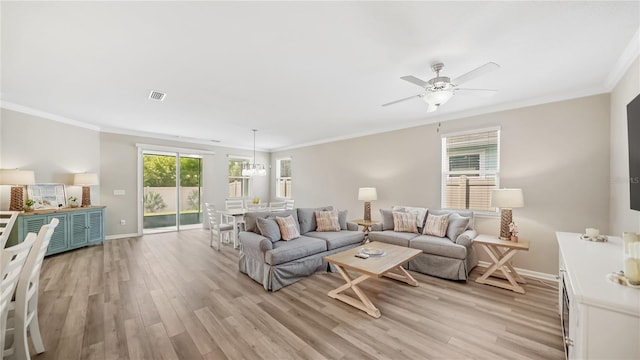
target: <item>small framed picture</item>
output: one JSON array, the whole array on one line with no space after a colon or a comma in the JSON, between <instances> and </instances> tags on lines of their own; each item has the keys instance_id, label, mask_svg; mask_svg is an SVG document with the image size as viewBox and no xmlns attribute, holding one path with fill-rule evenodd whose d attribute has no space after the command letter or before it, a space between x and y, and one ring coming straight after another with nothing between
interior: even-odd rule
<instances>
[{"instance_id":1,"label":"small framed picture","mask_svg":"<svg viewBox=\"0 0 640 360\"><path fill-rule=\"evenodd\" d=\"M36 184L34 185L28 185L27 190L28 194L28 198L35 201L34 209L52 209L63 208L67 206L66 201L66 190L64 184Z\"/></svg>"}]
</instances>

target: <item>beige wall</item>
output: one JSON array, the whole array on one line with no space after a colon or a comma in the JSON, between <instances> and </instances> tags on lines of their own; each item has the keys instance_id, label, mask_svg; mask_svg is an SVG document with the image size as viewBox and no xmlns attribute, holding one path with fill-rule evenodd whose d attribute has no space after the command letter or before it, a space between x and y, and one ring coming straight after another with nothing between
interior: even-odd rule
<instances>
[{"instance_id":1,"label":"beige wall","mask_svg":"<svg viewBox=\"0 0 640 360\"><path fill-rule=\"evenodd\" d=\"M277 158L292 156L292 193L297 206L313 206L331 204L341 209L349 209L349 219L362 218L364 204L357 200L358 187L372 186L377 188L379 200L372 203L374 218L379 218L378 209L398 205L410 205L440 208L441 166L441 148L440 133L445 133L499 126L502 130L501 143L501 187L523 188L526 207L514 210L514 219L519 225L521 237L531 240L531 251L516 256L515 266L548 274L557 273L558 254L554 231L568 231L581 232L587 227L597 227L604 233L608 232L609 183L609 95L595 96L449 121L442 124L439 132L435 124L274 153L271 158L273 167ZM478 219L477 226L481 233L497 234L499 229L498 216Z\"/></svg>"},{"instance_id":2,"label":"beige wall","mask_svg":"<svg viewBox=\"0 0 640 360\"><path fill-rule=\"evenodd\" d=\"M215 152L215 155L207 154L203 156L203 201L212 203L219 208L223 208L228 189L228 155L252 156L252 150L241 150L215 146L210 146L109 133L101 133L101 151L100 162L102 175L100 188L102 200L102 204L107 206L106 215L106 236L113 236L128 234L136 234L138 230L138 201L142 195L138 193L137 183L138 151L136 144L146 144L182 148ZM263 178L255 178L254 185L254 194L268 201L270 175ZM269 153L256 152L257 163L268 164L270 158ZM125 196L117 196L113 194L113 190L125 190ZM120 225L120 220L125 220L126 225Z\"/></svg>"},{"instance_id":3,"label":"beige wall","mask_svg":"<svg viewBox=\"0 0 640 360\"><path fill-rule=\"evenodd\" d=\"M610 172L611 178L610 195L611 199L610 208L610 223L611 233L620 236L625 231L640 232L640 211L630 210L628 139L626 106L633 99L640 94L640 56L630 67L611 93L611 119L610 142L611 147Z\"/></svg>"},{"instance_id":4,"label":"beige wall","mask_svg":"<svg viewBox=\"0 0 640 360\"><path fill-rule=\"evenodd\" d=\"M61 183L69 185L73 183L73 173L86 172L100 173L100 135L98 131L78 127L2 108L0 115L2 117L0 137L0 162L3 168L16 168L34 170L37 183ZM5 210L9 208L9 186L0 186L0 209ZM67 186L67 197L71 195L81 197L81 188L77 186ZM100 196L99 187L91 187L92 203L100 204Z\"/></svg>"}]
</instances>

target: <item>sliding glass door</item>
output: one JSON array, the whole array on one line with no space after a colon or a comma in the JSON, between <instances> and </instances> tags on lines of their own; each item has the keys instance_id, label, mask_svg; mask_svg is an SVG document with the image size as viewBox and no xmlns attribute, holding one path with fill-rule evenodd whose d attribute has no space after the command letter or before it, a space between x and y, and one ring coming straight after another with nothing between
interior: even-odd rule
<instances>
[{"instance_id":1,"label":"sliding glass door","mask_svg":"<svg viewBox=\"0 0 640 360\"><path fill-rule=\"evenodd\" d=\"M159 151L143 150L142 155L143 217L143 233L149 233L169 231L178 231L186 228L201 227L202 217L201 195L202 191L202 157L198 155Z\"/></svg>"}]
</instances>

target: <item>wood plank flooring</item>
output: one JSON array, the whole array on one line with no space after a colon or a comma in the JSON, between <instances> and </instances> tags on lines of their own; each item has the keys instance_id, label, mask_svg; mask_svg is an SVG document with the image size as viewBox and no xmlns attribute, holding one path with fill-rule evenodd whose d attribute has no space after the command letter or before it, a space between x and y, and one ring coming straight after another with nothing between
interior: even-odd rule
<instances>
[{"instance_id":1,"label":"wood plank flooring","mask_svg":"<svg viewBox=\"0 0 640 360\"><path fill-rule=\"evenodd\" d=\"M412 272L420 284L414 287L388 279L368 280L360 285L383 314L379 320L326 295L344 282L338 273L314 275L274 293L267 292L257 283L238 271L238 252L230 246L224 246L220 252L209 247L208 231L200 230L179 232L108 241L104 244L46 258L41 275L39 315L46 351L34 359L406 359L564 359L556 291L533 280L524 286L527 292L523 295L470 281L465 283L444 280ZM473 280L479 275L474 269Z\"/></svg>"}]
</instances>

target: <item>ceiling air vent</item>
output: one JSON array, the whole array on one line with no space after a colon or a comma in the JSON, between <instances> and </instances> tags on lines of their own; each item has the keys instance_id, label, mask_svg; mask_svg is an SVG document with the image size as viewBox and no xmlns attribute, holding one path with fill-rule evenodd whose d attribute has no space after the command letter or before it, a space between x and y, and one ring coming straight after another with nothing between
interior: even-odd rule
<instances>
[{"instance_id":1,"label":"ceiling air vent","mask_svg":"<svg viewBox=\"0 0 640 360\"><path fill-rule=\"evenodd\" d=\"M149 99L157 101L162 101L165 99L166 95L167 94L157 91L151 91L149 95Z\"/></svg>"}]
</instances>

